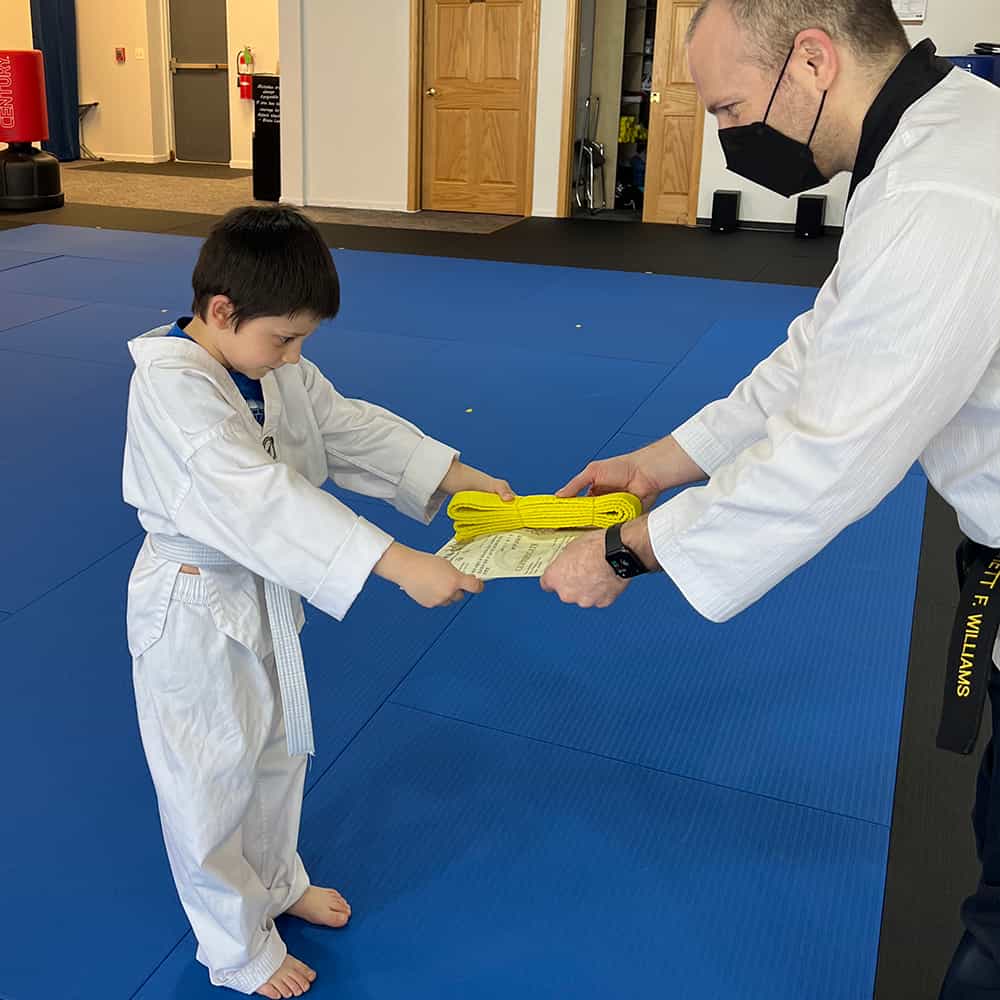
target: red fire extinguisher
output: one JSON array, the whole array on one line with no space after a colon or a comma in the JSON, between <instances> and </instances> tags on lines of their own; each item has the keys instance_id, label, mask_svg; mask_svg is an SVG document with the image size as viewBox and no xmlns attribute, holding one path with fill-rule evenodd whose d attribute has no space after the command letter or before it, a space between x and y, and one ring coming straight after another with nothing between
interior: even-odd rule
<instances>
[{"instance_id":1,"label":"red fire extinguisher","mask_svg":"<svg viewBox=\"0 0 1000 1000\"><path fill-rule=\"evenodd\" d=\"M245 46L238 54L237 59L238 88L241 100L252 100L252 76L254 72L254 56L249 46Z\"/></svg>"}]
</instances>

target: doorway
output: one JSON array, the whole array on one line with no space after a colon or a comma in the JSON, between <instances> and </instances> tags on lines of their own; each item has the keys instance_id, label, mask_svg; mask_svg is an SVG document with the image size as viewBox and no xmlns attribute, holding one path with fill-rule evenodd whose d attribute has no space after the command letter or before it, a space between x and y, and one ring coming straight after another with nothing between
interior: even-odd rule
<instances>
[{"instance_id":1,"label":"doorway","mask_svg":"<svg viewBox=\"0 0 1000 1000\"><path fill-rule=\"evenodd\" d=\"M569 15L578 39L569 56L576 64L566 69L570 92L565 95L563 149L565 176L560 178L561 208L565 215L586 219L696 225L704 112L688 70L685 46L687 28L698 6L697 0L571 0Z\"/></svg>"},{"instance_id":2,"label":"doorway","mask_svg":"<svg viewBox=\"0 0 1000 1000\"><path fill-rule=\"evenodd\" d=\"M411 100L410 209L522 216L531 210L540 0L413 0L411 7Z\"/></svg>"},{"instance_id":3,"label":"doorway","mask_svg":"<svg viewBox=\"0 0 1000 1000\"><path fill-rule=\"evenodd\" d=\"M173 128L173 150L176 160L229 165L231 156L228 60L228 44L226 0L169 0L169 62L171 81Z\"/></svg>"}]
</instances>

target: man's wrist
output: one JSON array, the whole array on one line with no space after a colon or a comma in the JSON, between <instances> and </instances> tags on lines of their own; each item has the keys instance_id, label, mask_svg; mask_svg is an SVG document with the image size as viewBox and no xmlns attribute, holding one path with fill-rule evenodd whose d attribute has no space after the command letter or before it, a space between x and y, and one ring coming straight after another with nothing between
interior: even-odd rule
<instances>
[{"instance_id":1,"label":"man's wrist","mask_svg":"<svg viewBox=\"0 0 1000 1000\"><path fill-rule=\"evenodd\" d=\"M621 534L622 542L633 552L650 572L655 572L661 569L654 553L648 529L648 514L625 523L622 527Z\"/></svg>"}]
</instances>

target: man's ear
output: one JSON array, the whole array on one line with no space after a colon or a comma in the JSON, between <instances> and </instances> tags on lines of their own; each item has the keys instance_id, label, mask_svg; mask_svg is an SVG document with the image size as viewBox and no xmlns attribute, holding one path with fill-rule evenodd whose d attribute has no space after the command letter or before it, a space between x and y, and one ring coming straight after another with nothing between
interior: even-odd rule
<instances>
[{"instance_id":1,"label":"man's ear","mask_svg":"<svg viewBox=\"0 0 1000 1000\"><path fill-rule=\"evenodd\" d=\"M795 39L793 54L789 69L797 78L798 82L811 85L817 92L828 92L840 71L840 57L834 42L826 32L821 29L804 29Z\"/></svg>"}]
</instances>

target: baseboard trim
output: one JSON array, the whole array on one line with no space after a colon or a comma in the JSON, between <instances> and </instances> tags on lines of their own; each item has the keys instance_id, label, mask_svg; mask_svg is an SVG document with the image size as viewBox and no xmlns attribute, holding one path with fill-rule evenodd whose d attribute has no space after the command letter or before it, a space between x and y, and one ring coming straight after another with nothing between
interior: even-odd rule
<instances>
[{"instance_id":1,"label":"baseboard trim","mask_svg":"<svg viewBox=\"0 0 1000 1000\"><path fill-rule=\"evenodd\" d=\"M358 202L342 200L328 200L320 198L308 197L306 203L308 207L376 211L388 211L400 213L415 214L408 209L405 201L392 203L388 202Z\"/></svg>"},{"instance_id":2,"label":"baseboard trim","mask_svg":"<svg viewBox=\"0 0 1000 1000\"><path fill-rule=\"evenodd\" d=\"M795 233L795 223L784 223L762 222L747 220L740 220L739 229L751 231L767 231ZM826 235L839 236L843 234L843 227L826 225L825 229ZM711 218L698 217L697 222L699 227L708 228L711 224Z\"/></svg>"},{"instance_id":3,"label":"baseboard trim","mask_svg":"<svg viewBox=\"0 0 1000 1000\"><path fill-rule=\"evenodd\" d=\"M170 158L169 154L147 155L143 155L119 153L107 152L99 150L94 150L94 155L106 161L147 164L156 164L168 162Z\"/></svg>"}]
</instances>

